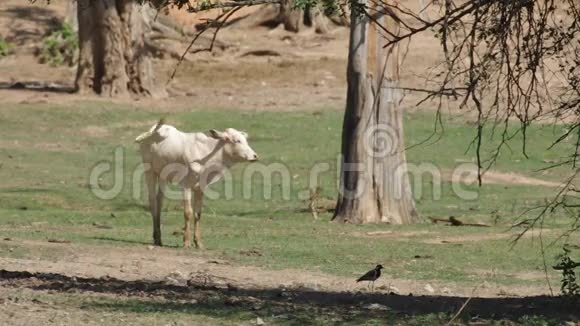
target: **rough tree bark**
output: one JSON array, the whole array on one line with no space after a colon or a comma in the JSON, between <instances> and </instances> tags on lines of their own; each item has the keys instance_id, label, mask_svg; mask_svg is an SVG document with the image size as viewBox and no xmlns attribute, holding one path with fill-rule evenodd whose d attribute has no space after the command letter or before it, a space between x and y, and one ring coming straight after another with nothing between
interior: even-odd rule
<instances>
[{"instance_id":1,"label":"rough tree bark","mask_svg":"<svg viewBox=\"0 0 580 326\"><path fill-rule=\"evenodd\" d=\"M293 9L294 4L294 0L285 0L280 4L279 11L279 17L280 21L283 25L285 30L295 32L299 32L303 24L304 16L304 10L297 10Z\"/></svg>"},{"instance_id":2,"label":"rough tree bark","mask_svg":"<svg viewBox=\"0 0 580 326\"><path fill-rule=\"evenodd\" d=\"M398 88L399 76L399 51L398 46L383 48L385 41L374 22L353 8L351 15L351 24L347 78L348 85L346 109L343 124L342 147L342 161L340 180L340 190L333 221L359 224L384 222L394 224L408 224L416 222L418 218L410 187L405 157L402 113L399 106L400 96ZM393 33L397 33L399 28L395 21L377 10L369 10L374 14L373 19ZM364 4L364 0L358 2Z\"/></svg>"},{"instance_id":3,"label":"rough tree bark","mask_svg":"<svg viewBox=\"0 0 580 326\"><path fill-rule=\"evenodd\" d=\"M78 32L78 26L77 5L77 1L75 0L68 0L66 5L65 22L69 24L73 29L76 32Z\"/></svg>"},{"instance_id":4,"label":"rough tree bark","mask_svg":"<svg viewBox=\"0 0 580 326\"><path fill-rule=\"evenodd\" d=\"M75 86L80 93L93 92L106 96L113 97L133 95L158 97L165 97L165 90L155 86L155 78L148 53L145 44L145 35L150 29L151 11L147 4L142 6L131 0L78 0L77 11L79 26L79 56Z\"/></svg>"},{"instance_id":5,"label":"rough tree bark","mask_svg":"<svg viewBox=\"0 0 580 326\"><path fill-rule=\"evenodd\" d=\"M282 25L286 31L296 32L313 31L319 34L325 34L329 32L333 25L340 26L348 26L348 20L343 18L344 9L349 10L344 6L340 5L339 13L330 15L326 15L321 8L320 4L315 6L308 6L303 9L294 9L295 0L282 0L280 4L263 5L255 12L245 17L241 21L234 23L238 26L248 27L261 26L267 26L273 28Z\"/></svg>"}]
</instances>

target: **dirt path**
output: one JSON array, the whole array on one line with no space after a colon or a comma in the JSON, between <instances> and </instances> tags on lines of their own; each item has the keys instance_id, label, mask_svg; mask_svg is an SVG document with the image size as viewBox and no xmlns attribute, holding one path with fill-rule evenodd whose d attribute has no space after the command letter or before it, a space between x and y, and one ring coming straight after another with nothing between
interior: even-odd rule
<instances>
[{"instance_id":1,"label":"dirt path","mask_svg":"<svg viewBox=\"0 0 580 326\"><path fill-rule=\"evenodd\" d=\"M182 249L160 248L151 246L135 247L90 246L86 245L50 243L41 241L13 240L10 245L31 253L32 257L25 258L16 258L0 257L0 267L5 270L50 273L69 276L94 278L109 277L127 281L162 281L172 284L185 285L189 280L226 288L228 283L237 287L256 289L271 289L286 288L319 290L337 292L345 291L349 292L366 291L366 285L354 282L357 276L341 277L313 271L287 269L283 270L268 270L257 267L240 265L213 255L208 252L187 252ZM437 282L399 279L391 275L385 275L374 285L379 293L395 292L402 294L426 295L435 294L445 296L471 296L474 290L461 285ZM482 277L482 282L476 293L478 297L492 297L519 296L542 295L549 294L549 289L545 287L523 286L498 286L485 282ZM47 257L44 253L34 257L34 252L46 252L47 249L54 253L54 257Z\"/></svg>"},{"instance_id":2,"label":"dirt path","mask_svg":"<svg viewBox=\"0 0 580 326\"><path fill-rule=\"evenodd\" d=\"M549 187L559 187L563 185L558 182L549 181L527 176L513 172L504 172L489 170L482 175L482 184L523 185ZM443 170L441 176L443 180L450 181L460 182L468 184L477 184L477 172L476 168L471 170L462 170L462 172L469 172L465 174L453 176L455 171L451 170Z\"/></svg>"},{"instance_id":3,"label":"dirt path","mask_svg":"<svg viewBox=\"0 0 580 326\"><path fill-rule=\"evenodd\" d=\"M122 312L138 310L169 313L186 312L223 317L241 311L253 314L257 324L264 324L262 318L274 321L284 321L303 325L316 324L316 318L331 319L334 323L363 321L371 318L387 320L396 316L402 319L417 315L438 314L451 315L466 302L466 297L430 295L421 296L374 293L353 293L320 289L298 288L263 288L239 287L233 284L218 286L195 279L184 284L172 284L165 281L139 280L132 281L108 277L93 278L89 277L75 277L54 273L35 273L0 270L0 317L13 324L25 325L33 319L49 320L48 324L69 324L84 321L95 324L96 320L91 314L100 309L99 319L101 323L126 325L125 318L129 317L128 324L137 324L135 316L128 316ZM494 319L507 320L518 320L522 317L532 315L568 321L573 325L578 319L577 305L560 297L537 296L520 298L473 298L462 312L474 321ZM145 322L158 324L158 317ZM78 306L78 300L86 302L84 306ZM444 317L443 323L451 317ZM103 309L107 318L103 318Z\"/></svg>"},{"instance_id":4,"label":"dirt path","mask_svg":"<svg viewBox=\"0 0 580 326\"><path fill-rule=\"evenodd\" d=\"M0 257L0 319L12 325L28 325L32 323L44 325L98 324L120 325L167 324L171 325L204 324L256 324L258 320L266 320L268 324L280 322L307 324L316 324L319 318L337 323L349 322L359 323L371 319L383 320L412 318L417 315L440 314L443 324L462 306L468 297L475 296L463 313L479 320L499 319L516 321L528 314L572 322L579 319L577 307L560 297L545 296L546 289L527 287L498 287L482 282L476 291L458 285L430 282L428 291L427 282L397 279L387 274L377 282L375 292L371 293L350 278L334 276L318 272L290 269L274 271L256 267L239 265L214 256L209 252L185 251L181 249L159 248L145 245L130 247L97 246L24 240L9 240L13 249L30 253L25 258ZM51 251L51 255L33 253ZM246 322L238 320L243 315Z\"/></svg>"}]
</instances>

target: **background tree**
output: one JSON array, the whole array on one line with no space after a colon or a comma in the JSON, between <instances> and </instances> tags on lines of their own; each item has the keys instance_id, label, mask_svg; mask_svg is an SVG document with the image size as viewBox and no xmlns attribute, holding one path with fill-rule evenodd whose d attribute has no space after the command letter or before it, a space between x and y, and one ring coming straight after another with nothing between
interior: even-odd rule
<instances>
[{"instance_id":1,"label":"background tree","mask_svg":"<svg viewBox=\"0 0 580 326\"><path fill-rule=\"evenodd\" d=\"M564 135L554 135L554 141L551 147L572 144L570 155L555 164L570 167L570 174L554 197L545 204L537 208L539 213L527 222L527 230L539 225L546 213L561 209L572 217L569 234L578 230L580 201L575 183L579 172L577 163L580 145L580 40L580 3L574 0L510 1L484 0L472 0L460 2L446 0L442 2L431 2L422 11L429 10L431 18L427 19L417 12L396 3L381 1L382 11L400 23L402 31L397 34L383 28L387 47L407 41L420 33L432 33L441 40L441 48L444 59L425 80L433 88L422 90L428 94L424 100L438 100L440 110L444 99L451 97L460 100L459 106L477 114L474 144L480 185L482 174L492 166L514 137L521 134L521 151L526 155L526 135L529 124L545 121L563 122L569 125L568 130ZM489 153L482 153L483 132L487 127L500 137L500 143ZM516 132L511 131L514 124L518 127Z\"/></svg>"},{"instance_id":2,"label":"background tree","mask_svg":"<svg viewBox=\"0 0 580 326\"><path fill-rule=\"evenodd\" d=\"M276 20L283 25L285 30L295 32L299 32L312 27L316 33L324 34L328 33L332 24L343 26L347 26L349 23L347 19L348 14L348 10L345 2L328 0L320 2L304 0L281 0L278 13Z\"/></svg>"},{"instance_id":3,"label":"background tree","mask_svg":"<svg viewBox=\"0 0 580 326\"><path fill-rule=\"evenodd\" d=\"M363 0L351 8L351 24L347 73L347 100L342 133L342 164L340 178L340 190L333 221L352 223L369 223L386 222L394 224L409 224L417 221L418 217L408 179L405 154L402 112L399 103L401 99L399 88L399 47L397 43L386 48L386 40L379 32L380 25L397 36L399 29L398 22L380 10L378 3L370 3L369 8L374 15L365 15L367 3Z\"/></svg>"},{"instance_id":4,"label":"background tree","mask_svg":"<svg viewBox=\"0 0 580 326\"><path fill-rule=\"evenodd\" d=\"M80 92L92 92L111 97L134 95L159 97L164 96L165 92L155 84L155 78L149 54L145 44L145 35L150 29L151 21L156 12L147 3L141 4L131 0L78 0L77 8L79 28L79 56L75 87Z\"/></svg>"}]
</instances>

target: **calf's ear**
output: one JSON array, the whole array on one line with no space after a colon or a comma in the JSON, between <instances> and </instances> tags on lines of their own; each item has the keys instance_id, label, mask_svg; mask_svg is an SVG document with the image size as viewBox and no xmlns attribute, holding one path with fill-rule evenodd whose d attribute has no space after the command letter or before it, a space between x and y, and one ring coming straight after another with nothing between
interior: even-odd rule
<instances>
[{"instance_id":1,"label":"calf's ear","mask_svg":"<svg viewBox=\"0 0 580 326\"><path fill-rule=\"evenodd\" d=\"M248 139L249 135L244 131L240 131L240 132L244 137L244 138Z\"/></svg>"},{"instance_id":2,"label":"calf's ear","mask_svg":"<svg viewBox=\"0 0 580 326\"><path fill-rule=\"evenodd\" d=\"M214 129L210 129L208 133L209 133L210 137L217 139L220 139L220 132L218 132L218 131Z\"/></svg>"},{"instance_id":3,"label":"calf's ear","mask_svg":"<svg viewBox=\"0 0 580 326\"><path fill-rule=\"evenodd\" d=\"M223 133L218 131L214 129L210 129L212 130L209 130L209 134L212 138L219 139L223 139Z\"/></svg>"},{"instance_id":4,"label":"calf's ear","mask_svg":"<svg viewBox=\"0 0 580 326\"><path fill-rule=\"evenodd\" d=\"M218 131L214 129L210 129L209 132L210 137L221 140L225 141L229 141L230 139L226 133Z\"/></svg>"}]
</instances>

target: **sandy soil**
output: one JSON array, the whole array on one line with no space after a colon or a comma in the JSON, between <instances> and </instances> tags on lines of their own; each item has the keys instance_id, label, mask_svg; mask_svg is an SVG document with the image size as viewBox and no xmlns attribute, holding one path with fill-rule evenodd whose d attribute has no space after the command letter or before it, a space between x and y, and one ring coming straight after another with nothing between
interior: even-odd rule
<instances>
[{"instance_id":1,"label":"sandy soil","mask_svg":"<svg viewBox=\"0 0 580 326\"><path fill-rule=\"evenodd\" d=\"M204 108L229 108L253 110L270 110L285 111L330 109L343 111L346 94L345 80L348 33L347 28L335 27L326 36L307 31L297 34L285 32L282 28L252 27L240 28L236 26L223 29L218 38L222 47L213 53L199 53L191 57L194 61L184 61L168 88L170 95L168 99L159 100L139 99L139 106L166 107L170 110L187 110L193 107ZM72 86L75 72L74 67L51 67L40 63L34 54L38 49L43 36L54 26L56 20L64 16L65 9L62 2L53 2L50 6L24 4L17 0L6 0L0 7L0 34L15 45L14 54L0 60L0 82L21 81L49 81ZM0 90L0 96L5 103L35 103L39 102L62 103L76 103L84 100L111 101L94 96L82 96L66 94L10 90ZM437 44L428 39L419 39L408 52L405 63L408 68L403 70L402 81L408 86L417 86L420 82L418 78L437 57L427 60L420 54ZM155 60L159 85L165 85L176 66L177 60ZM180 14L174 19L189 26L199 21L203 17L191 17ZM404 105L414 110L414 104L421 98L419 94L407 94ZM431 108L432 104L425 104L422 108ZM259 54L266 50L271 53L265 55ZM125 102L128 100L114 100L114 102Z\"/></svg>"}]
</instances>

